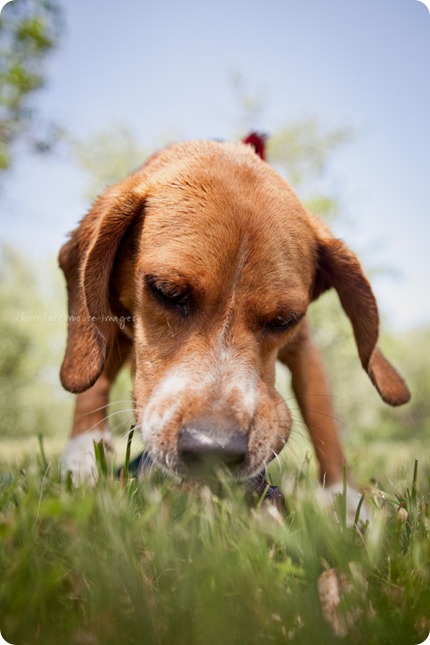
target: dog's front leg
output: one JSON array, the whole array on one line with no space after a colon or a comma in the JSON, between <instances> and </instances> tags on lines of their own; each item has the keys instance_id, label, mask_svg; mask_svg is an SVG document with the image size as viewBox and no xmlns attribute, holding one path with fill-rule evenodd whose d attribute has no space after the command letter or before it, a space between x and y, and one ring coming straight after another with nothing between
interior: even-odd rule
<instances>
[{"instance_id":1,"label":"dog's front leg","mask_svg":"<svg viewBox=\"0 0 430 645\"><path fill-rule=\"evenodd\" d=\"M313 342L311 337L308 323L305 318L294 341L281 349L278 356L279 360L290 369L292 376L292 387L304 420L307 426L313 443L320 467L320 480L329 494L335 495L343 491L343 473L346 462L339 436L338 424L328 377L325 368L320 352ZM361 495L349 484L347 490L347 508L349 523L353 520ZM361 515L361 519L368 519L363 508ZM348 480L351 485L351 478L348 472Z\"/></svg>"},{"instance_id":2,"label":"dog's front leg","mask_svg":"<svg viewBox=\"0 0 430 645\"><path fill-rule=\"evenodd\" d=\"M294 341L281 349L278 356L279 360L291 370L293 391L310 434L320 466L320 480L328 486L342 481L345 459L339 437L337 420L329 382L320 352L313 342L310 334L308 322L304 320Z\"/></svg>"},{"instance_id":3,"label":"dog's front leg","mask_svg":"<svg viewBox=\"0 0 430 645\"><path fill-rule=\"evenodd\" d=\"M77 395L71 434L62 458L61 465L62 476L64 477L71 472L74 483L78 484L85 481L93 483L97 480L97 469L95 461L94 444L102 441L107 449L112 448L112 437L106 420L110 390L121 367L129 356L132 343L119 331L117 338L109 354L104 370L94 385L86 391Z\"/></svg>"}]
</instances>

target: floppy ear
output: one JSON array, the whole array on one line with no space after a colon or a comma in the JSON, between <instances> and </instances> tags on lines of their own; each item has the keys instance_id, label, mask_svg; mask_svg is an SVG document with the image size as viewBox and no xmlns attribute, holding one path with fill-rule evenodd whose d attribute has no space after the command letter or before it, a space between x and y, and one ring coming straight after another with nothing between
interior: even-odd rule
<instances>
[{"instance_id":1,"label":"floppy ear","mask_svg":"<svg viewBox=\"0 0 430 645\"><path fill-rule=\"evenodd\" d=\"M351 322L362 366L366 371L384 401L393 406L401 405L410 399L410 393L404 381L395 369L387 360L376 346L379 332L379 315L376 301L370 285L357 258L352 252L341 240L328 237L324 237L320 242L318 253L318 267L314 285L313 299L317 298L322 292L331 287L335 288L339 296L342 306Z\"/></svg>"},{"instance_id":2,"label":"floppy ear","mask_svg":"<svg viewBox=\"0 0 430 645\"><path fill-rule=\"evenodd\" d=\"M96 201L93 207L59 252L59 263L66 277L68 296L68 334L66 351L60 374L61 382L65 389L75 393L83 392L93 385L102 372L110 348L117 331L117 325L112 319L109 304L109 285L115 259L120 243L128 229L137 218L143 215L143 197L130 190L120 192L117 187L109 190Z\"/></svg>"}]
</instances>

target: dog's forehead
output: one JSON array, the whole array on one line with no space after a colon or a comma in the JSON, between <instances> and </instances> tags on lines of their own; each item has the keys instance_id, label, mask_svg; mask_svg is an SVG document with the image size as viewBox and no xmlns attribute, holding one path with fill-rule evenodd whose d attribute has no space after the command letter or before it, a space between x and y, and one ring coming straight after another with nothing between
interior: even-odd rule
<instances>
[{"instance_id":1,"label":"dog's forehead","mask_svg":"<svg viewBox=\"0 0 430 645\"><path fill-rule=\"evenodd\" d=\"M308 287L311 280L314 266L315 238L309 218L292 190L266 163L254 159L249 163L225 155L199 163L195 159L161 175L151 186L147 196L141 242L141 259L146 269L156 271L158 267L193 275L202 281L213 280L213 276L222 276L223 280L234 279L239 269L248 280L257 283L249 286L264 288L266 282L284 284L287 275L291 288Z\"/></svg>"}]
</instances>

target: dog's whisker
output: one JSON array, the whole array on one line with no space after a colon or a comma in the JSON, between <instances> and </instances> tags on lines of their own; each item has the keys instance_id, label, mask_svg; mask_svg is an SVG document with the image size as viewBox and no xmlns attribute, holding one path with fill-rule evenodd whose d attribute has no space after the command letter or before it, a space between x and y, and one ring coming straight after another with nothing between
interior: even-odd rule
<instances>
[{"instance_id":1,"label":"dog's whisker","mask_svg":"<svg viewBox=\"0 0 430 645\"><path fill-rule=\"evenodd\" d=\"M331 393L309 393L308 391L307 396L309 398L320 398L329 399L334 401L339 400L343 400L343 398L335 395ZM290 396L282 398L282 402L279 402L279 404L283 402L297 401L297 399L295 395Z\"/></svg>"},{"instance_id":2,"label":"dog's whisker","mask_svg":"<svg viewBox=\"0 0 430 645\"><path fill-rule=\"evenodd\" d=\"M330 438L333 434L331 429L323 427L314 423L313 422L310 430L308 426L304 421L296 420L292 425L291 431L297 431L297 426L304 429L305 434L302 436L308 436L314 432L318 432L318 435L322 437L326 437ZM345 429L349 428L345 425Z\"/></svg>"},{"instance_id":3,"label":"dog's whisker","mask_svg":"<svg viewBox=\"0 0 430 645\"><path fill-rule=\"evenodd\" d=\"M322 413L321 416L331 420L335 422L344 429L347 430L349 429L349 425L340 420L337 416L329 415ZM306 422L299 417L292 415L292 426L299 424L308 429ZM312 427L316 429L321 433L330 435L332 431L330 428L328 429L314 423L313 421ZM297 409L290 409L290 412L294 413L301 411ZM319 414L316 410L314 414Z\"/></svg>"},{"instance_id":4,"label":"dog's whisker","mask_svg":"<svg viewBox=\"0 0 430 645\"><path fill-rule=\"evenodd\" d=\"M309 413L322 416L335 421L341 426L348 427L347 424L335 415L331 415L323 412L317 409L306 407L306 412ZM291 413L296 412L302 413L302 410L298 407L293 407L289 404L288 408ZM286 402L290 400L295 400L295 396L290 399L285 399L284 401L275 403L277 408L282 405Z\"/></svg>"},{"instance_id":5,"label":"dog's whisker","mask_svg":"<svg viewBox=\"0 0 430 645\"><path fill-rule=\"evenodd\" d=\"M124 422L123 426L127 426L127 429L121 431L118 435L120 439L124 439L128 438L132 429L132 419L131 417L124 421ZM136 438L140 438L140 433L136 431L133 435L133 440Z\"/></svg>"},{"instance_id":6,"label":"dog's whisker","mask_svg":"<svg viewBox=\"0 0 430 645\"><path fill-rule=\"evenodd\" d=\"M90 432L95 429L102 424L104 424L112 418L117 415L122 414L129 412L133 412L134 414L134 410L130 409L121 409L123 410L116 411L109 414L104 417L96 422L94 425L89 428L86 432Z\"/></svg>"},{"instance_id":7,"label":"dog's whisker","mask_svg":"<svg viewBox=\"0 0 430 645\"><path fill-rule=\"evenodd\" d=\"M78 418L84 417L94 413L108 408L114 405L123 404L129 404L131 403L130 399L126 400L119 401L113 401L96 408L94 408L85 412L82 412L78 414L77 415Z\"/></svg>"},{"instance_id":8,"label":"dog's whisker","mask_svg":"<svg viewBox=\"0 0 430 645\"><path fill-rule=\"evenodd\" d=\"M320 416L334 421L345 428L348 428L348 425L337 416L325 413L318 410L314 409L307 408L307 413ZM302 411L298 408L290 408L290 412L300 412Z\"/></svg>"},{"instance_id":9,"label":"dog's whisker","mask_svg":"<svg viewBox=\"0 0 430 645\"><path fill-rule=\"evenodd\" d=\"M127 426L127 429L119 433L119 437L122 439L128 438L129 435L131 430L131 427L133 427L134 413L133 415L124 420L123 426ZM140 433L138 432L133 435L133 438L137 436L139 439L140 437Z\"/></svg>"}]
</instances>

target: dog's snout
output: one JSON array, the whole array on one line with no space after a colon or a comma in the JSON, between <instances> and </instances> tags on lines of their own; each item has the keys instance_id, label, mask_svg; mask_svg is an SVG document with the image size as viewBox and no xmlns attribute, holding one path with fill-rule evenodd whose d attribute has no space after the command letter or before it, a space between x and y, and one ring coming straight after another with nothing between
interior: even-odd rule
<instances>
[{"instance_id":1,"label":"dog's snout","mask_svg":"<svg viewBox=\"0 0 430 645\"><path fill-rule=\"evenodd\" d=\"M209 417L205 417L196 420L182 427L178 436L178 454L180 462L189 474L197 476L204 476L209 474L220 465L227 466L230 470L237 471L245 462L248 452L248 437L246 433L237 428L234 423L228 423Z\"/></svg>"}]
</instances>

